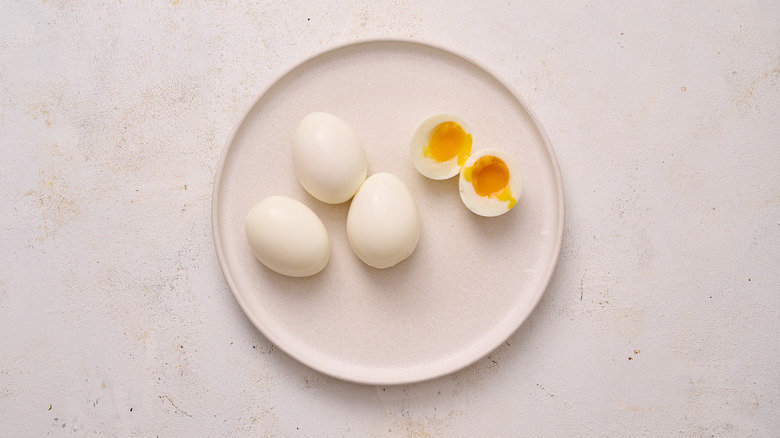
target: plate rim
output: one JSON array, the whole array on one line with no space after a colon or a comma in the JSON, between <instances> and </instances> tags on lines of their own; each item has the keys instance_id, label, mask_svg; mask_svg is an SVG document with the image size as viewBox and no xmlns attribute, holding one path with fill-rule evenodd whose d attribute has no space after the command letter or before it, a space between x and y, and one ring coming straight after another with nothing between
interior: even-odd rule
<instances>
[{"instance_id":1,"label":"plate rim","mask_svg":"<svg viewBox=\"0 0 780 438\"><path fill-rule=\"evenodd\" d=\"M211 213L212 236L221 272L233 296L252 325L267 339L285 353L299 362L314 370L339 379L355 383L373 385L396 385L422 382L445 376L469 367L488 355L502 344L518 330L538 306L548 287L559 261L565 225L565 196L559 162L546 131L534 112L515 88L485 65L458 51L439 44L407 38L365 38L332 45L303 58L284 69L263 87L248 104L236 120L222 149L214 176L212 192ZM542 139L552 167L558 196L558 224L553 252L552 261L544 275L543 286L526 313L519 320L511 331L496 342L481 349L479 354L459 365L432 373L420 373L402 378L381 379L354 375L336 370L326 369L279 344L276 336L264 329L251 312L247 303L236 290L237 286L227 267L219 230L218 205L220 201L219 191L227 158L240 128L242 127L249 114L275 85L307 63L338 51L357 46L388 43L414 45L443 52L466 62L481 70L502 87L516 100L527 113ZM426 369L431 365L423 365L413 368Z\"/></svg>"}]
</instances>

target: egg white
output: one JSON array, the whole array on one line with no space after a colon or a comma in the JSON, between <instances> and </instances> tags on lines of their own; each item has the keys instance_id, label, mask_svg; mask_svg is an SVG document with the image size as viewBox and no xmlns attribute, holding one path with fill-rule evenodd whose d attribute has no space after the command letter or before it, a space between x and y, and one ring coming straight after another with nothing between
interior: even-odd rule
<instances>
[{"instance_id":1,"label":"egg white","mask_svg":"<svg viewBox=\"0 0 780 438\"><path fill-rule=\"evenodd\" d=\"M416 248L421 232L421 225L418 208L412 194L399 178L389 173L377 173L367 178L353 199L348 212L346 226L349 243L355 253L364 263L375 268L383 269L396 265L410 256Z\"/></svg>"},{"instance_id":2,"label":"egg white","mask_svg":"<svg viewBox=\"0 0 780 438\"><path fill-rule=\"evenodd\" d=\"M292 151L293 163L296 176L301 185L315 198L328 204L339 204L347 201L355 194L367 175L367 156L361 141L354 129L344 121L329 113L317 112L306 115L300 122L294 134Z\"/></svg>"},{"instance_id":3,"label":"egg white","mask_svg":"<svg viewBox=\"0 0 780 438\"><path fill-rule=\"evenodd\" d=\"M330 238L324 225L320 219L309 207L297 200L282 196L272 196L259 201L249 212L245 221L245 234L252 252L263 265L280 274L293 277L304 277L313 275L324 269L330 258Z\"/></svg>"}]
</instances>

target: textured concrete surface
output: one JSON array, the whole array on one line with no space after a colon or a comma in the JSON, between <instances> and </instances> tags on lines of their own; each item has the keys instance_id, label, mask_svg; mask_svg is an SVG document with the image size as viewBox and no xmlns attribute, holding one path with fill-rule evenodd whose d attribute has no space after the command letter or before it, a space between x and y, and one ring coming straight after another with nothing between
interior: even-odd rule
<instances>
[{"instance_id":1,"label":"textured concrete surface","mask_svg":"<svg viewBox=\"0 0 780 438\"><path fill-rule=\"evenodd\" d=\"M362 437L591 436L780 436L780 129L780 7L775 3L695 2L642 4L571 2L284 2L25 2L5 0L0 8L0 297L0 433L4 436L358 436ZM336 43L381 36L413 38L450 47L487 65L522 94L545 126L560 161L568 201L562 256L550 287L530 319L498 350L462 372L424 383L394 387L361 386L338 381L301 366L263 338L245 318L222 278L211 239L210 204L214 170L232 125L257 93L293 64Z\"/></svg>"}]
</instances>

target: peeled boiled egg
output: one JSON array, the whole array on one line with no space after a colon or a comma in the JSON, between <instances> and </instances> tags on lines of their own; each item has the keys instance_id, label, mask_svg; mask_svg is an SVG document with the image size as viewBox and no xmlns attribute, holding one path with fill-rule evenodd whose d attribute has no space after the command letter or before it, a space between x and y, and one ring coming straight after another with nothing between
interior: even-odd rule
<instances>
[{"instance_id":1,"label":"peeled boiled egg","mask_svg":"<svg viewBox=\"0 0 780 438\"><path fill-rule=\"evenodd\" d=\"M459 193L464 204L473 212L481 216L492 217L505 213L514 207L521 193L522 187L522 176L520 170L509 155L501 151L493 149L483 149L472 154L465 162L460 172L459 183Z\"/></svg>"},{"instance_id":2,"label":"peeled boiled egg","mask_svg":"<svg viewBox=\"0 0 780 438\"><path fill-rule=\"evenodd\" d=\"M432 115L421 122L414 132L411 144L411 155L414 166L422 175L435 180L443 180L457 175L470 153L472 145L472 139L469 128L463 120L453 114L442 113Z\"/></svg>"},{"instance_id":3,"label":"peeled boiled egg","mask_svg":"<svg viewBox=\"0 0 780 438\"><path fill-rule=\"evenodd\" d=\"M337 204L347 201L355 194L367 175L367 159L365 151L357 134L348 124L334 115L322 112L314 112L304 117L298 124L293 141L293 163L296 176L303 187L314 197L326 203Z\"/></svg>"},{"instance_id":4,"label":"peeled boiled egg","mask_svg":"<svg viewBox=\"0 0 780 438\"><path fill-rule=\"evenodd\" d=\"M350 245L357 256L365 263L376 268L385 268L393 266L409 257L417 246L421 229L418 208L409 190L399 178L389 173L378 173L367 178L352 200L347 217L347 234Z\"/></svg>"},{"instance_id":5,"label":"peeled boiled egg","mask_svg":"<svg viewBox=\"0 0 780 438\"><path fill-rule=\"evenodd\" d=\"M330 240L324 224L311 209L299 201L283 196L271 196L257 203L249 212L245 222L245 232L252 251L262 264L275 272L292 277L303 277L313 275L321 271L327 264L330 254Z\"/></svg>"}]
</instances>

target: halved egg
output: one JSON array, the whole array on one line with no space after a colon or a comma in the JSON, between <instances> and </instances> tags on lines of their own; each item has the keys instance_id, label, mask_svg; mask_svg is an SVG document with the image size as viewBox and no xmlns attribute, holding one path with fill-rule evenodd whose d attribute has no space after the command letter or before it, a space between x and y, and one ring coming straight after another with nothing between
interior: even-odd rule
<instances>
[{"instance_id":1,"label":"halved egg","mask_svg":"<svg viewBox=\"0 0 780 438\"><path fill-rule=\"evenodd\" d=\"M505 152L493 149L483 149L470 155L461 168L459 180L459 193L464 204L473 212L481 216L492 217L505 213L515 206L522 190L522 175L514 160Z\"/></svg>"},{"instance_id":2,"label":"halved egg","mask_svg":"<svg viewBox=\"0 0 780 438\"><path fill-rule=\"evenodd\" d=\"M411 145L411 156L414 166L422 175L435 180L443 180L457 175L470 153L472 145L472 138L468 127L465 122L455 115L446 113L432 115L421 122L417 127L413 135Z\"/></svg>"}]
</instances>

